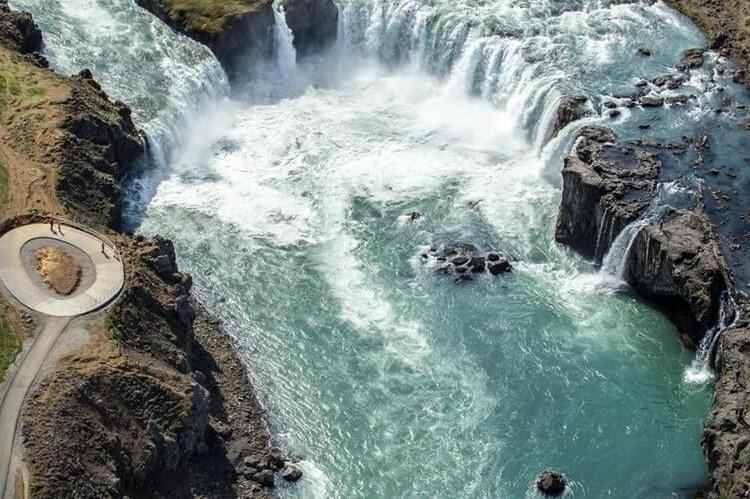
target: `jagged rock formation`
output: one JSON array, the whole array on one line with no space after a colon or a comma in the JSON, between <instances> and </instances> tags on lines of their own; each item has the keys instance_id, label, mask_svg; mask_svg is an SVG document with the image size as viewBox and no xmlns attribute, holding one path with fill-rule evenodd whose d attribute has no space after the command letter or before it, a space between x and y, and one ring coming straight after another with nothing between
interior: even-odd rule
<instances>
[{"instance_id":1,"label":"jagged rock formation","mask_svg":"<svg viewBox=\"0 0 750 499\"><path fill-rule=\"evenodd\" d=\"M730 288L725 273L725 265L709 222L701 212L696 211L673 211L658 223L647 225L636 234L625 268L625 279L642 295L659 304L670 313L682 334L685 343L697 347L707 331L718 323L722 294Z\"/></svg>"},{"instance_id":2,"label":"jagged rock formation","mask_svg":"<svg viewBox=\"0 0 750 499\"><path fill-rule=\"evenodd\" d=\"M8 0L0 0L0 43L11 49L23 54L28 54L40 50L42 45L42 33L29 13L17 11L12 11L8 5Z\"/></svg>"},{"instance_id":3,"label":"jagged rock formation","mask_svg":"<svg viewBox=\"0 0 750 499\"><path fill-rule=\"evenodd\" d=\"M707 499L740 499L745 497L750 488L750 407L748 380L750 380L750 362L747 353L750 349L750 332L747 322L743 322L734 327L723 332L717 344L715 366L718 380L715 387L714 404L704 426L702 447L710 470L712 486Z\"/></svg>"},{"instance_id":4,"label":"jagged rock formation","mask_svg":"<svg viewBox=\"0 0 750 499\"><path fill-rule=\"evenodd\" d=\"M283 0L283 6L285 10L287 23L294 36L294 45L298 55L303 57L320 51L331 45L336 39L338 27L338 10L333 0Z\"/></svg>"},{"instance_id":5,"label":"jagged rock formation","mask_svg":"<svg viewBox=\"0 0 750 499\"><path fill-rule=\"evenodd\" d=\"M65 132L56 145L59 170L57 189L58 196L68 211L75 214L78 219L90 225L106 225L116 230L122 228L122 197L120 183L131 165L143 151L143 142L131 118L131 110L121 102L111 102L87 69L70 80L70 95L64 103L65 115L59 127Z\"/></svg>"},{"instance_id":6,"label":"jagged rock formation","mask_svg":"<svg viewBox=\"0 0 750 499\"><path fill-rule=\"evenodd\" d=\"M12 79L24 92L10 93L5 89L0 96L0 119L6 131L0 144L16 183L16 192L10 192L12 200L11 214L22 214L28 201L19 191L26 189L38 197L35 208L49 208L60 201L71 216L91 225L120 229L122 205L119 183L129 166L142 151L142 141L130 116L130 109L122 103L112 103L88 70L76 77L68 78L58 75L46 68L46 61L39 55L20 55L41 49L41 34L29 14L11 11L5 3L0 3L0 57L3 63L2 77ZM33 171L44 171L43 177L32 178Z\"/></svg>"},{"instance_id":7,"label":"jagged rock formation","mask_svg":"<svg viewBox=\"0 0 750 499\"><path fill-rule=\"evenodd\" d=\"M639 217L646 209L654 196L661 163L656 154L633 145L619 145L615 133L605 127L587 126L581 130L578 143L572 156L566 158L562 172L563 180L563 191L555 235L557 241L567 245L584 255L598 259L604 255L614 239L625 226Z\"/></svg>"},{"instance_id":8,"label":"jagged rock formation","mask_svg":"<svg viewBox=\"0 0 750 499\"><path fill-rule=\"evenodd\" d=\"M563 170L563 194L557 222L556 239L586 256L601 259L623 228L641 217L654 198L661 165L658 152L639 143L619 144L613 132L603 127L584 127L572 157L566 158ZM717 323L722 295L729 287L726 265L720 253L711 225L698 206L690 210L674 210L655 218L636 233L625 262L624 279L642 295L661 305L675 320L686 344L696 347L707 331Z\"/></svg>"}]
</instances>

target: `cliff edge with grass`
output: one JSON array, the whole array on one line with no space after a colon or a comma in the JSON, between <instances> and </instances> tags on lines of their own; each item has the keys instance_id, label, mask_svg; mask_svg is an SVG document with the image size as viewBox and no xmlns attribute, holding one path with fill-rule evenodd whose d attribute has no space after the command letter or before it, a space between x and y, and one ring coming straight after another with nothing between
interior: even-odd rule
<instances>
[{"instance_id":1,"label":"cliff edge with grass","mask_svg":"<svg viewBox=\"0 0 750 499\"><path fill-rule=\"evenodd\" d=\"M143 152L143 142L125 104L111 101L89 70L69 78L54 72L40 53L42 35L30 15L10 10L6 0L0 2L0 234L26 223L48 221L51 216L64 216L106 233L118 246L126 272L126 288L115 304L99 315L83 318L89 342L64 357L28 398L22 426L24 460L30 480L22 486L34 498L83 497L253 497L268 497L281 469L287 467L285 476L298 478L299 472L271 444L260 405L228 335L191 294L192 278L178 270L172 243L161 237L150 239L122 234L120 181ZM32 328L31 319L2 302L0 308L0 360L3 373Z\"/></svg>"}]
</instances>

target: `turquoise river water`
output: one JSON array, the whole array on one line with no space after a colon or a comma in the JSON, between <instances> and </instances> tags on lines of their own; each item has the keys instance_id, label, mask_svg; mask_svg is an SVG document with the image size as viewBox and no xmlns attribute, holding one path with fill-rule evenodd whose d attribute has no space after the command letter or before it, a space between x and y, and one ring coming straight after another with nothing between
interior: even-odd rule
<instances>
[{"instance_id":1,"label":"turquoise river water","mask_svg":"<svg viewBox=\"0 0 750 499\"><path fill-rule=\"evenodd\" d=\"M550 140L554 109L563 94L583 93L595 99L631 89L636 78L658 76L678 61L681 50L705 43L699 31L660 2L613 0L350 0L342 3L338 45L316 60L297 63L282 13L276 21L277 57L265 68L247 68L247 84L233 90L209 50L173 32L128 0L11 0L13 6L31 11L47 35L45 51L55 69L68 74L89 66L110 95L129 103L151 147L140 174L129 180L129 217L138 231L174 238L182 267L194 275L199 295L227 324L251 370L276 440L286 453L300 456L306 476L295 486L279 484L282 498L532 498L535 475L548 466L563 470L572 481L569 493L575 497L631 499L687 498L708 480L699 445L702 422L710 404L710 387L686 375L696 354L683 348L669 320L600 273L587 261L552 241L560 193L559 169L575 127ZM422 265L418 255L431 244L465 241L512 256L515 271L497 278L486 275L462 286ZM676 111L660 132L678 137L699 118L695 110ZM631 130L639 110L627 111L611 126ZM644 44L654 52L648 59L633 55ZM425 215L417 224L403 216L413 210Z\"/></svg>"}]
</instances>

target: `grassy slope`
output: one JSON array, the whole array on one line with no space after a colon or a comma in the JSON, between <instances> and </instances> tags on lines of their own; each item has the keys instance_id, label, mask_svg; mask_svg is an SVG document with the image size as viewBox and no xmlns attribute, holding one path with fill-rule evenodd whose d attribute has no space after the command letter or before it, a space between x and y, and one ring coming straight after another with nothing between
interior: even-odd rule
<instances>
[{"instance_id":1,"label":"grassy slope","mask_svg":"<svg viewBox=\"0 0 750 499\"><path fill-rule=\"evenodd\" d=\"M11 312L9 307L5 302L0 299L0 382L4 379L7 368L12 364L16 356L20 352L21 346L20 332L22 328Z\"/></svg>"},{"instance_id":2,"label":"grassy slope","mask_svg":"<svg viewBox=\"0 0 750 499\"><path fill-rule=\"evenodd\" d=\"M157 0L157 2L174 22L183 22L188 29L215 33L221 31L225 21L234 16L256 11L267 4L268 0Z\"/></svg>"},{"instance_id":3,"label":"grassy slope","mask_svg":"<svg viewBox=\"0 0 750 499\"><path fill-rule=\"evenodd\" d=\"M47 180L55 174L49 166L35 161L31 158L37 151L33 151L34 137L45 133L44 128L35 126L45 119L57 114L45 112L46 107L57 105L47 99L48 88L58 85L57 78L0 46L0 220L25 212L33 208L52 208L57 205L51 183ZM6 371L20 350L23 328L11 308L0 298L0 380L4 379ZM53 96L61 96L61 88L55 88ZM29 150L19 147L22 142ZM24 136L26 141L17 141Z\"/></svg>"}]
</instances>

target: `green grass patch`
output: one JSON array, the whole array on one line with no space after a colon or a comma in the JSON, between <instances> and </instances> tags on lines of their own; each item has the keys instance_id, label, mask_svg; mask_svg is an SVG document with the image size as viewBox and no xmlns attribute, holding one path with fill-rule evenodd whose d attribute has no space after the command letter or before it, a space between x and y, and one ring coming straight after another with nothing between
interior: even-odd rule
<instances>
[{"instance_id":1,"label":"green grass patch","mask_svg":"<svg viewBox=\"0 0 750 499\"><path fill-rule=\"evenodd\" d=\"M29 65L16 62L10 58L2 58L0 61L0 111L3 111L13 104L24 104L45 96L47 89L38 81L38 76L34 70L31 70Z\"/></svg>"},{"instance_id":2,"label":"green grass patch","mask_svg":"<svg viewBox=\"0 0 750 499\"><path fill-rule=\"evenodd\" d=\"M8 368L13 362L15 358L21 350L21 344L16 333L14 331L10 322L4 312L0 308L0 381L4 380Z\"/></svg>"},{"instance_id":3,"label":"green grass patch","mask_svg":"<svg viewBox=\"0 0 750 499\"><path fill-rule=\"evenodd\" d=\"M172 20L184 24L187 28L214 33L220 32L228 19L234 16L254 12L270 3L270 0L160 0L160 4Z\"/></svg>"}]
</instances>

